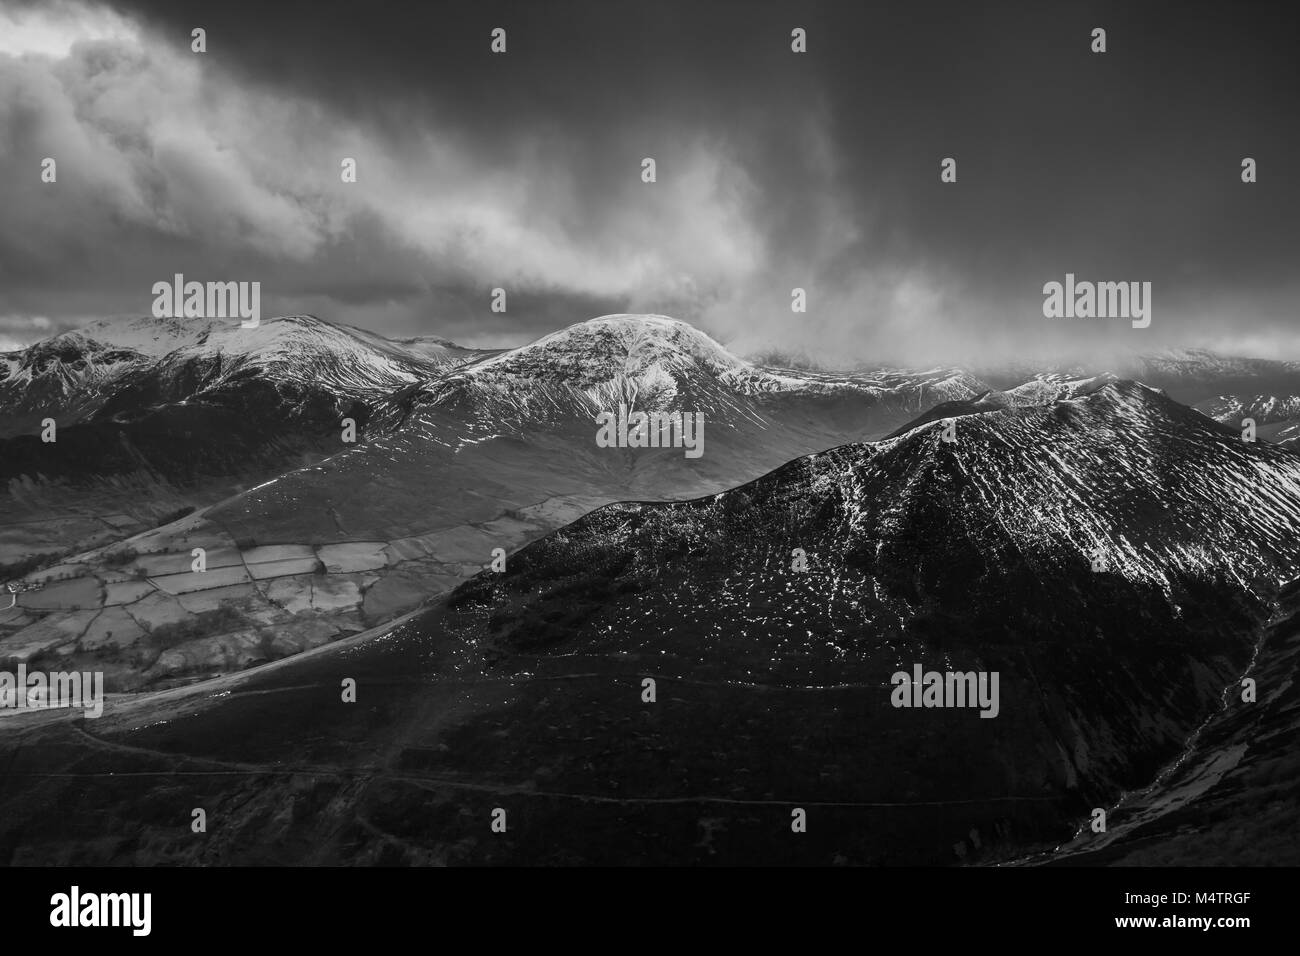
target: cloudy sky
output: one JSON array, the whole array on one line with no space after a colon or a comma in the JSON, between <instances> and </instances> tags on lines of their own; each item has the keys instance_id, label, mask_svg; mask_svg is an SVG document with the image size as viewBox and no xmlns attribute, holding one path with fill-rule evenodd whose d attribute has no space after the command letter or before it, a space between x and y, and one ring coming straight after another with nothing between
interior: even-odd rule
<instances>
[{"instance_id":1,"label":"cloudy sky","mask_svg":"<svg viewBox=\"0 0 1300 956\"><path fill-rule=\"evenodd\" d=\"M260 280L264 313L305 312L398 335L434 334L475 345L513 344L602 313L645 310L687 319L743 353L770 347L841 361L937 362L1199 345L1248 354L1300 356L1300 189L1296 183L1300 30L1288 5L1235 3L697 2L332 3L0 2L0 349L102 316L147 314L159 279ZM1083 279L1152 282L1153 324L1139 331L1123 320L1046 320L1042 285L1070 271ZM1259 183L1241 183L1241 159L1257 159ZM790 313L793 287L807 289L807 315ZM490 289L507 289L508 312L490 312ZM357 159L358 182L341 183L341 158ZM957 159L958 182L940 182L942 158ZM490 52L492 28L507 29L507 53ZM1107 29L1107 53L1090 52L1092 28ZM57 159L57 183L40 182L42 158ZM807 30L807 54L790 51L792 28ZM192 28L207 30L207 53L190 52ZM656 159L658 182L641 182L642 158Z\"/></svg>"}]
</instances>

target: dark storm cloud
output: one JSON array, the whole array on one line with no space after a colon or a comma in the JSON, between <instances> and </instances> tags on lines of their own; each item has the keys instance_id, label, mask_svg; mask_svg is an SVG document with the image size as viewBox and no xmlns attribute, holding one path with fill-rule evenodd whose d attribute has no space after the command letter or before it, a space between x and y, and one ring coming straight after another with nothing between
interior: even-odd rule
<instances>
[{"instance_id":1,"label":"dark storm cloud","mask_svg":"<svg viewBox=\"0 0 1300 956\"><path fill-rule=\"evenodd\" d=\"M1296 149L1295 21L1283 5L806 3L214 4L173 1L114 5L142 33L144 54L98 53L103 61L63 67L63 89L96 90L93 128L126 160L105 199L110 212L78 235L45 221L37 248L0 233L0 267L12 289L0 312L56 313L50 297L93 312L96 295L124 310L126 292L173 270L264 277L267 301L280 311L309 311L398 333L518 341L605 310L674 313L746 348L770 343L836 355L920 361L1030 352L1206 343L1226 348L1300 350L1294 323L1297 190L1285 165ZM1124 323L1055 323L1042 317L1042 284L1072 271L1083 278L1153 282L1154 324L1140 333ZM172 97L129 83L129 76L188 76ZM352 193L336 189L338 156L357 156L360 179ZM212 132L209 146L196 150L182 117L199 114ZM8 130L39 128L44 114L10 108ZM656 157L660 182L649 188L638 180L640 158ZM486 310L491 287L511 290L507 316ZM207 29L209 53L198 58L187 51L192 27ZM132 124L130 107L176 117L174 123ZM508 29L509 53L493 56L488 35L497 25ZM808 289L808 316L790 315L790 289ZM1260 183L1240 183L1240 159L1259 159ZM958 159L958 183L939 183L939 159ZM808 54L790 53L791 27L808 29ZM1094 26L1108 29L1108 53L1088 51ZM105 75L119 91L116 104L101 92Z\"/></svg>"}]
</instances>

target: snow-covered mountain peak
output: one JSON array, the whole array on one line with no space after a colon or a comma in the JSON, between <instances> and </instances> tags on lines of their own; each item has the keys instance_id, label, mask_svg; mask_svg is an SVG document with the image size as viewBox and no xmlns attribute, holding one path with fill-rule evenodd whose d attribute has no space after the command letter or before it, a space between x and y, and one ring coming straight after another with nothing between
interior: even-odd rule
<instances>
[{"instance_id":1,"label":"snow-covered mountain peak","mask_svg":"<svg viewBox=\"0 0 1300 956\"><path fill-rule=\"evenodd\" d=\"M473 370L476 375L499 374L564 381L579 387L594 385L620 375L646 375L658 370L671 371L700 363L715 374L753 368L748 363L734 356L709 336L686 323L661 315L613 314L578 323L475 365Z\"/></svg>"}]
</instances>

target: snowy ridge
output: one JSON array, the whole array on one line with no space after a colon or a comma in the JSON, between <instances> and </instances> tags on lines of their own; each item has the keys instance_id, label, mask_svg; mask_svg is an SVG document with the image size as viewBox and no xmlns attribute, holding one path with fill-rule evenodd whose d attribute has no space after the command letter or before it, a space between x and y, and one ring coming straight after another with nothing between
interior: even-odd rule
<instances>
[{"instance_id":1,"label":"snowy ridge","mask_svg":"<svg viewBox=\"0 0 1300 956\"><path fill-rule=\"evenodd\" d=\"M262 374L276 382L294 384L304 388L322 388L346 394L384 393L421 381L453 361L450 350L440 361L402 349L380 337L328 324L309 316L284 316L265 321L253 329L243 329L232 323L213 324L198 337L166 354L158 365L163 370L203 360L219 362L220 372L206 387L221 387L232 378L251 373Z\"/></svg>"},{"instance_id":2,"label":"snowy ridge","mask_svg":"<svg viewBox=\"0 0 1300 956\"><path fill-rule=\"evenodd\" d=\"M1028 555L1058 569L1064 559L1091 562L1097 555L1115 572L1169 586L1172 573L1227 573L1244 583L1259 575L1280 583L1300 559L1300 456L1265 444L1250 444L1149 388L1133 382L1113 382L1083 397L1069 398L1053 406L993 412L956 419L957 441L942 441L943 420L928 423L904 435L863 449L869 459L846 476L845 499L861 503L854 522L863 527L883 519L884 528L916 520L918 510L941 507L957 520L981 522L1009 537ZM907 481L898 489L891 476L906 467ZM886 480L892 488L886 505L877 505ZM933 497L936 486L946 489L942 507Z\"/></svg>"},{"instance_id":3,"label":"snowy ridge","mask_svg":"<svg viewBox=\"0 0 1300 956\"><path fill-rule=\"evenodd\" d=\"M988 386L961 370L940 368L920 372L886 369L868 373L841 374L765 367L738 358L706 334L685 323L660 315L617 314L588 320L547 335L530 344L455 368L427 393L432 405L466 404L478 409L482 418L519 419L578 413L587 416L622 403L642 409L693 409L763 421L762 408L785 400L813 398L841 399L867 406L890 403L901 409L921 409L940 401L967 399L988 391Z\"/></svg>"},{"instance_id":4,"label":"snowy ridge","mask_svg":"<svg viewBox=\"0 0 1300 956\"><path fill-rule=\"evenodd\" d=\"M56 414L65 423L84 419L115 400L119 408L141 402L187 401L259 379L288 392L374 401L431 378L477 354L436 339L413 339L397 343L367 332L325 322L308 315L264 319L256 329L242 329L236 320L134 318L93 322L82 330L61 334L0 358L0 413L21 431L33 415ZM125 408L131 414L143 409Z\"/></svg>"},{"instance_id":5,"label":"snowy ridge","mask_svg":"<svg viewBox=\"0 0 1300 956\"><path fill-rule=\"evenodd\" d=\"M727 390L739 395L820 394L858 393L873 396L919 380L939 395L966 398L988 389L975 378L958 369L934 369L922 372L887 370L857 375L766 368L736 357L708 335L683 322L660 315L616 314L588 320L544 336L532 343L465 367L462 375L487 387L504 388L535 381L564 382L582 390L620 379L645 383L650 393L692 374L703 373Z\"/></svg>"},{"instance_id":6,"label":"snowy ridge","mask_svg":"<svg viewBox=\"0 0 1300 956\"><path fill-rule=\"evenodd\" d=\"M1063 373L1040 373L1021 384L1000 394L1006 397L1006 404L1011 407L1020 407L1049 404L1090 393L1106 383L1116 381L1117 377L1110 373L1081 377Z\"/></svg>"},{"instance_id":7,"label":"snowy ridge","mask_svg":"<svg viewBox=\"0 0 1300 956\"><path fill-rule=\"evenodd\" d=\"M1150 375L1173 375L1197 377L1215 376L1220 377L1245 376L1277 370L1300 373L1300 362L1286 361L1223 355L1204 349L1173 348L1156 351L1142 356L1131 366L1135 373Z\"/></svg>"},{"instance_id":8,"label":"snowy ridge","mask_svg":"<svg viewBox=\"0 0 1300 956\"><path fill-rule=\"evenodd\" d=\"M1257 425L1270 424L1300 418L1300 395L1264 395L1242 396L1223 396L1199 406L1202 411L1221 423L1239 426L1242 419L1248 417L1254 419Z\"/></svg>"}]
</instances>

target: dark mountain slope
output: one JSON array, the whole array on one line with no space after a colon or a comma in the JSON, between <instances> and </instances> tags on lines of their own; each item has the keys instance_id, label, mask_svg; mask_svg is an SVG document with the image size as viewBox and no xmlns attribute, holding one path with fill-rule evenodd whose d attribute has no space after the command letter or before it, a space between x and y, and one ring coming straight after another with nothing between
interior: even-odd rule
<instances>
[{"instance_id":1,"label":"dark mountain slope","mask_svg":"<svg viewBox=\"0 0 1300 956\"><path fill-rule=\"evenodd\" d=\"M1278 612L1261 634L1251 666L1245 675L1255 682L1253 700L1246 700L1247 688L1241 681L1226 686L1220 709L1210 717L1152 785L1128 792L1110 812L1106 835L1082 834L1056 850L1031 857L1032 862L1065 865L1125 865L1272 866L1300 864L1300 686L1295 679L1300 665L1300 580L1284 587Z\"/></svg>"}]
</instances>

